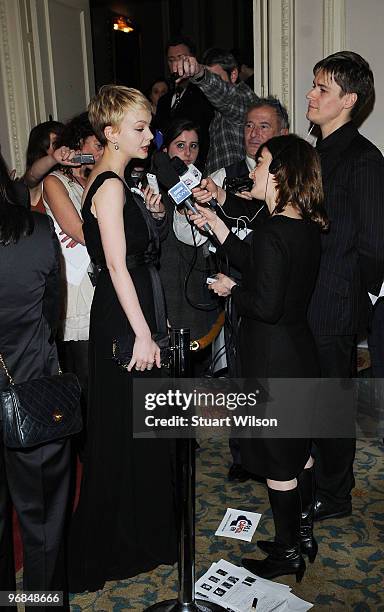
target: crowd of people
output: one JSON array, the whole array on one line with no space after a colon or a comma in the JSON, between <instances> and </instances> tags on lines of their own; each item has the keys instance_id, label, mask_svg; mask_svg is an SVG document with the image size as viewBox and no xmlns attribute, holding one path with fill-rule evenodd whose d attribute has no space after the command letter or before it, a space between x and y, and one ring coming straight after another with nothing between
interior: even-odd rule
<instances>
[{"instance_id":1,"label":"crowd of people","mask_svg":"<svg viewBox=\"0 0 384 612\"><path fill-rule=\"evenodd\" d=\"M24 177L12 181L4 159L0 159L0 352L16 383L57 372L59 355L62 370L77 373L83 392L84 433L74 446L83 464L80 500L72 516L70 440L64 439L26 450L5 448L0 435L0 581L2 589L15 590L12 532L12 507L17 511L24 548L24 590L75 592L101 590L107 580L124 579L177 560L177 511L174 498L174 441L133 438L133 381L160 376L160 348L171 327L190 327L193 339L205 336L225 308L225 325L211 348L193 361L193 375L224 375L245 378L350 378L356 373L356 336L369 333L373 347L383 332L368 301L368 292L378 296L384 277L383 219L384 161L380 151L357 131L355 120L374 98L373 74L366 60L350 50L333 54L315 64L313 86L309 89L307 119L320 129L316 147L289 131L288 111L276 97L260 98L246 82L252 74L242 67L229 50L209 49L199 63L193 41L182 36L170 40L166 50L171 79L158 77L144 93L123 85L104 85L91 101L88 110L64 124L51 121L32 128ZM304 555L314 563L318 549L313 531L314 521L351 515L355 442L351 439L231 439L229 481L243 481L251 476L266 483L275 526L275 541L257 543L267 557L242 560L246 569L266 579L293 573L300 582L306 570ZM145 172L156 172L155 149L200 169L204 178L192 191L197 212L187 212L183 206L175 207L163 184L158 191L145 180ZM130 359L123 370L112 359L112 343L117 337L130 346ZM6 373L0 369L0 389L7 385ZM216 275L208 290L206 277ZM207 222L215 239L205 231ZM74 158L87 155L83 164Z\"/></svg>"}]
</instances>

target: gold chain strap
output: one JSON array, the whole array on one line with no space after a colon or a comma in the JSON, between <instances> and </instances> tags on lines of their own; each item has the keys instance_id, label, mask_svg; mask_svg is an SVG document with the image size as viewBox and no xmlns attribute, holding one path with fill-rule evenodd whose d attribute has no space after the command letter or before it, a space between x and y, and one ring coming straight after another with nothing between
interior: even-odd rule
<instances>
[{"instance_id":1,"label":"gold chain strap","mask_svg":"<svg viewBox=\"0 0 384 612\"><path fill-rule=\"evenodd\" d=\"M1 353L0 354L0 363L2 366L6 374L10 384L13 385L15 384L13 379L6 365L3 357ZM58 364L58 374L60 375L64 374L63 373L61 369L60 364Z\"/></svg>"},{"instance_id":2,"label":"gold chain strap","mask_svg":"<svg viewBox=\"0 0 384 612\"><path fill-rule=\"evenodd\" d=\"M10 384L13 385L14 385L14 381L7 367L3 358L2 354L0 352L0 362L8 378Z\"/></svg>"}]
</instances>

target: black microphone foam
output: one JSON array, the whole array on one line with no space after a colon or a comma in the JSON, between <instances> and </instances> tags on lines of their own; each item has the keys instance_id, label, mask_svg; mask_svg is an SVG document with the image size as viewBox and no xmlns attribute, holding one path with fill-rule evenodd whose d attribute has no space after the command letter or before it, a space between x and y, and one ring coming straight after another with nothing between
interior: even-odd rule
<instances>
[{"instance_id":1,"label":"black microphone foam","mask_svg":"<svg viewBox=\"0 0 384 612\"><path fill-rule=\"evenodd\" d=\"M186 173L188 172L188 167L183 160L182 161L179 157L175 156L170 161L171 164L174 169L177 173L179 177L181 177Z\"/></svg>"},{"instance_id":2,"label":"black microphone foam","mask_svg":"<svg viewBox=\"0 0 384 612\"><path fill-rule=\"evenodd\" d=\"M176 172L177 172L178 176L182 178L183 175L188 172L188 167L183 160L182 160L176 156L171 159L171 163ZM210 208L214 210L217 208L218 204L217 199L212 196L211 200L207 203Z\"/></svg>"},{"instance_id":3,"label":"black microphone foam","mask_svg":"<svg viewBox=\"0 0 384 612\"><path fill-rule=\"evenodd\" d=\"M169 156L163 152L159 151L154 153L153 158L153 165L155 174L158 180L165 188L170 189L180 182L179 176L173 167ZM192 213L199 215L199 213L196 208L193 201L189 196L182 202ZM210 234L214 235L208 223L204 223L203 229Z\"/></svg>"},{"instance_id":4,"label":"black microphone foam","mask_svg":"<svg viewBox=\"0 0 384 612\"><path fill-rule=\"evenodd\" d=\"M169 156L165 153L161 151L158 151L153 154L152 160L153 162L154 172L158 180L162 185L162 186L168 190L174 186L180 181L179 176L172 166L170 162Z\"/></svg>"}]
</instances>

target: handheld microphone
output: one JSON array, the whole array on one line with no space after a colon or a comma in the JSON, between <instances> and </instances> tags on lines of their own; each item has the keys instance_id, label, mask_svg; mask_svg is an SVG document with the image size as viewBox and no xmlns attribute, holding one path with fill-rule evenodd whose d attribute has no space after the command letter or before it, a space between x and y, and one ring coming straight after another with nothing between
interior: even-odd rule
<instances>
[{"instance_id":1,"label":"handheld microphone","mask_svg":"<svg viewBox=\"0 0 384 612\"><path fill-rule=\"evenodd\" d=\"M155 152L152 158L156 175L159 181L168 191L168 193L176 205L177 207L181 204L185 205L193 213L201 216L195 206L191 197L192 193L190 189L180 180L179 176L173 167L167 154L163 152ZM212 236L214 236L212 230L208 223L204 223L203 229Z\"/></svg>"},{"instance_id":2,"label":"handheld microphone","mask_svg":"<svg viewBox=\"0 0 384 612\"><path fill-rule=\"evenodd\" d=\"M176 156L170 160L171 165L177 173L180 179L191 189L199 185L200 184L202 175L198 168L192 164L188 165L182 160Z\"/></svg>"},{"instance_id":3,"label":"handheld microphone","mask_svg":"<svg viewBox=\"0 0 384 612\"><path fill-rule=\"evenodd\" d=\"M199 185L201 181L202 174L197 167L192 164L188 166L179 158L175 156L171 160L171 164L175 170L182 181L191 189ZM215 210L218 205L218 202L213 196L210 201L207 203L209 207Z\"/></svg>"}]
</instances>

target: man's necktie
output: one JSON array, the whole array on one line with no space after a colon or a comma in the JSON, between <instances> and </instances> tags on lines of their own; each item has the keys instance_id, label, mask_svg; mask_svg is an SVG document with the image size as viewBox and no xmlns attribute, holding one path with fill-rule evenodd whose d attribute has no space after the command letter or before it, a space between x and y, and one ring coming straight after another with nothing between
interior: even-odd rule
<instances>
[{"instance_id":1,"label":"man's necktie","mask_svg":"<svg viewBox=\"0 0 384 612\"><path fill-rule=\"evenodd\" d=\"M172 107L172 110L175 110L178 106L180 102L182 96L182 92L180 89L176 89L175 92L175 99L174 103Z\"/></svg>"}]
</instances>

